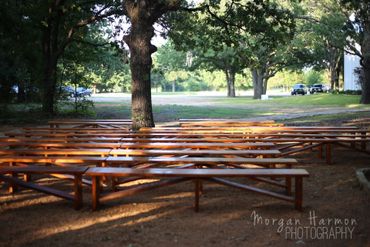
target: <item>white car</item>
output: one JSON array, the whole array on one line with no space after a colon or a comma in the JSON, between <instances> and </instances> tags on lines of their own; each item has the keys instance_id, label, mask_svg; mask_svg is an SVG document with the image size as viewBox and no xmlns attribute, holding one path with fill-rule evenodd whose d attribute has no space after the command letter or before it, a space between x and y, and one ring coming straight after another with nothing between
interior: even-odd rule
<instances>
[{"instance_id":1,"label":"white car","mask_svg":"<svg viewBox=\"0 0 370 247\"><path fill-rule=\"evenodd\" d=\"M92 90L87 88L82 87L78 87L76 90L76 96L91 96L92 92Z\"/></svg>"}]
</instances>

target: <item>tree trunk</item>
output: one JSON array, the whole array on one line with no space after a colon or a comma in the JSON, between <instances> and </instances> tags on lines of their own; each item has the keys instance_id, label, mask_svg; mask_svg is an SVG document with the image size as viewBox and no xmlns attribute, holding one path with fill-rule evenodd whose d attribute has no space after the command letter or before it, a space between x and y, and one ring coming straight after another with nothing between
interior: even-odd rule
<instances>
[{"instance_id":1,"label":"tree trunk","mask_svg":"<svg viewBox=\"0 0 370 247\"><path fill-rule=\"evenodd\" d=\"M262 94L266 95L267 91L267 88L268 78L264 76L263 79L263 84L262 82L263 86L263 90Z\"/></svg>"},{"instance_id":2,"label":"tree trunk","mask_svg":"<svg viewBox=\"0 0 370 247\"><path fill-rule=\"evenodd\" d=\"M253 69L252 72L253 86L254 90L254 94L253 99L261 99L261 95L263 94L263 75L261 70L259 69Z\"/></svg>"},{"instance_id":3,"label":"tree trunk","mask_svg":"<svg viewBox=\"0 0 370 247\"><path fill-rule=\"evenodd\" d=\"M331 60L329 64L330 80L331 89L339 89L339 77L341 72L342 66L342 59L343 53L336 50L338 48L332 48L331 53Z\"/></svg>"},{"instance_id":4,"label":"tree trunk","mask_svg":"<svg viewBox=\"0 0 370 247\"><path fill-rule=\"evenodd\" d=\"M337 74L336 70L334 66L330 66L329 70L330 74L330 85L332 89L339 89L335 86L339 83L336 82L340 79L337 78Z\"/></svg>"},{"instance_id":5,"label":"tree trunk","mask_svg":"<svg viewBox=\"0 0 370 247\"><path fill-rule=\"evenodd\" d=\"M364 76L362 83L362 93L360 103L365 104L370 104L370 20L368 20L364 25L364 38L362 43L361 46L363 57L362 64Z\"/></svg>"},{"instance_id":6,"label":"tree trunk","mask_svg":"<svg viewBox=\"0 0 370 247\"><path fill-rule=\"evenodd\" d=\"M165 13L171 11L177 11L183 1L177 0L168 1L156 0L127 0L122 2L124 10L131 23L130 33L124 37L124 40L129 47L130 51L130 65L132 81L132 85L131 89L132 95L132 113L133 129L138 129L141 127L154 127L154 123L152 110L151 93L151 69L152 63L151 54L156 51L156 47L150 43L151 40L154 35L154 31L153 24Z\"/></svg>"},{"instance_id":7,"label":"tree trunk","mask_svg":"<svg viewBox=\"0 0 370 247\"><path fill-rule=\"evenodd\" d=\"M43 95L42 104L43 112L48 114L49 116L53 116L55 112L55 108L54 104L55 102L56 80L56 66L57 60L55 59L50 58L45 60L44 68L43 89Z\"/></svg>"},{"instance_id":8,"label":"tree trunk","mask_svg":"<svg viewBox=\"0 0 370 247\"><path fill-rule=\"evenodd\" d=\"M174 80L172 83L172 92L175 92L176 90L176 84Z\"/></svg>"},{"instance_id":9,"label":"tree trunk","mask_svg":"<svg viewBox=\"0 0 370 247\"><path fill-rule=\"evenodd\" d=\"M10 80L5 79L1 80L0 78L0 83L1 87L0 88L0 103L7 103L5 104L11 103L11 85L9 81Z\"/></svg>"},{"instance_id":10,"label":"tree trunk","mask_svg":"<svg viewBox=\"0 0 370 247\"><path fill-rule=\"evenodd\" d=\"M18 84L18 85L17 102L20 103L25 103L26 101L26 100L25 83L22 81L21 80Z\"/></svg>"},{"instance_id":11,"label":"tree trunk","mask_svg":"<svg viewBox=\"0 0 370 247\"><path fill-rule=\"evenodd\" d=\"M43 41L43 58L44 62L43 75L43 95L42 104L43 112L51 116L54 115L55 111L54 102L55 104L56 79L57 63L57 57L53 53L54 47L52 47L50 33L46 31Z\"/></svg>"},{"instance_id":12,"label":"tree trunk","mask_svg":"<svg viewBox=\"0 0 370 247\"><path fill-rule=\"evenodd\" d=\"M232 69L228 68L229 69L225 69L225 73L227 82L227 96L230 97L234 97L236 96L235 91L235 74L236 74Z\"/></svg>"},{"instance_id":13,"label":"tree trunk","mask_svg":"<svg viewBox=\"0 0 370 247\"><path fill-rule=\"evenodd\" d=\"M43 66L43 95L42 104L43 112L48 114L49 116L53 116L55 112L55 106L54 108L57 74L57 65L60 51L58 51L59 41L59 31L60 19L63 12L59 9L64 3L64 1L53 1L50 5L48 10L49 14L46 27L44 27L42 40Z\"/></svg>"},{"instance_id":14,"label":"tree trunk","mask_svg":"<svg viewBox=\"0 0 370 247\"><path fill-rule=\"evenodd\" d=\"M130 50L130 64L132 80L132 85L131 89L132 97L132 107L131 111L132 113L133 129L138 129L142 127L154 127L154 121L152 112L151 91L151 82L150 78L152 62L151 54L156 51L156 47L149 43L154 35L153 23L147 20L143 16L139 15L138 18L130 18L132 23L130 34L125 37L125 41L128 45Z\"/></svg>"}]
</instances>

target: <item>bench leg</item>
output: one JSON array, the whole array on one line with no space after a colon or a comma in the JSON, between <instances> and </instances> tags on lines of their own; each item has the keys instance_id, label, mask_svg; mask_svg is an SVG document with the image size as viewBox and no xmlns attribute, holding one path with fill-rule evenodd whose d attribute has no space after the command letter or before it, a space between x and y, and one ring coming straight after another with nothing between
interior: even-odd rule
<instances>
[{"instance_id":1,"label":"bench leg","mask_svg":"<svg viewBox=\"0 0 370 247\"><path fill-rule=\"evenodd\" d=\"M23 178L25 181L26 182L31 182L31 175L29 174L25 174L24 173Z\"/></svg>"},{"instance_id":2,"label":"bench leg","mask_svg":"<svg viewBox=\"0 0 370 247\"><path fill-rule=\"evenodd\" d=\"M81 208L83 203L82 196L82 175L80 174L76 174L74 178L74 208L77 210Z\"/></svg>"},{"instance_id":3,"label":"bench leg","mask_svg":"<svg viewBox=\"0 0 370 247\"><path fill-rule=\"evenodd\" d=\"M356 142L351 142L350 144L351 148L355 148L356 146ZM353 136L354 139L356 139L356 133L354 133Z\"/></svg>"},{"instance_id":4,"label":"bench leg","mask_svg":"<svg viewBox=\"0 0 370 247\"><path fill-rule=\"evenodd\" d=\"M200 182L200 188L199 186L200 191L200 195L202 195L204 193L203 186L203 181L202 180L198 181Z\"/></svg>"},{"instance_id":5,"label":"bench leg","mask_svg":"<svg viewBox=\"0 0 370 247\"><path fill-rule=\"evenodd\" d=\"M327 143L326 146L326 162L327 164L331 164L332 163L331 156L331 150L332 148L330 143Z\"/></svg>"},{"instance_id":6,"label":"bench leg","mask_svg":"<svg viewBox=\"0 0 370 247\"><path fill-rule=\"evenodd\" d=\"M199 179L197 179L193 182L195 182L195 201L194 208L195 212L199 212L199 202L201 187L201 183Z\"/></svg>"},{"instance_id":7,"label":"bench leg","mask_svg":"<svg viewBox=\"0 0 370 247\"><path fill-rule=\"evenodd\" d=\"M287 195L291 195L291 190L292 184L291 180L292 181L291 177L286 177L285 180L286 180L285 183L286 189L286 193Z\"/></svg>"},{"instance_id":8,"label":"bench leg","mask_svg":"<svg viewBox=\"0 0 370 247\"><path fill-rule=\"evenodd\" d=\"M366 143L367 142L363 141L361 143L361 148L362 150L366 150ZM361 136L362 139L366 139L366 133L362 133Z\"/></svg>"},{"instance_id":9,"label":"bench leg","mask_svg":"<svg viewBox=\"0 0 370 247\"><path fill-rule=\"evenodd\" d=\"M318 158L321 159L323 158L323 149L322 145L319 145L318 150Z\"/></svg>"},{"instance_id":10,"label":"bench leg","mask_svg":"<svg viewBox=\"0 0 370 247\"><path fill-rule=\"evenodd\" d=\"M302 207L303 193L303 181L302 177L297 177L299 176L295 177L295 209L301 211L302 211Z\"/></svg>"},{"instance_id":11,"label":"bench leg","mask_svg":"<svg viewBox=\"0 0 370 247\"><path fill-rule=\"evenodd\" d=\"M9 185L8 192L12 194L13 194L18 191L18 186L14 183L9 183ZM13 173L12 171L11 175L13 178L17 178L18 176L18 174L17 173Z\"/></svg>"},{"instance_id":12,"label":"bench leg","mask_svg":"<svg viewBox=\"0 0 370 247\"><path fill-rule=\"evenodd\" d=\"M16 184L10 183L9 182L8 193L9 193L13 194L18 191L18 186ZM12 173L14 172L10 173L11 176L16 178L17 176L18 178L18 174L16 173ZM15 166L15 163L11 162L9 162L9 166Z\"/></svg>"},{"instance_id":13,"label":"bench leg","mask_svg":"<svg viewBox=\"0 0 370 247\"><path fill-rule=\"evenodd\" d=\"M97 176L92 176L92 208L94 211L98 209L99 205L99 200L100 188L100 184L99 177Z\"/></svg>"}]
</instances>

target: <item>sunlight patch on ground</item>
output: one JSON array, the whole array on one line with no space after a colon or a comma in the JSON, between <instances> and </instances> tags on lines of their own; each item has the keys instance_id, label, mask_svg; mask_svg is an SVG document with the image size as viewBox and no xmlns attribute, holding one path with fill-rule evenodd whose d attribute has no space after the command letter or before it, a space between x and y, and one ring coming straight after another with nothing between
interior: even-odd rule
<instances>
[{"instance_id":1,"label":"sunlight patch on ground","mask_svg":"<svg viewBox=\"0 0 370 247\"><path fill-rule=\"evenodd\" d=\"M154 214L150 214L150 212L156 210L162 206L161 203L151 203L151 207L147 204L145 208L141 208L141 207L137 210L127 210L123 213L108 214L108 213L102 215L97 212L92 213L95 217L90 216L80 220L67 222L65 224L58 226L43 228L33 233L33 235L38 237L35 239L41 239L49 237L53 235L61 233L70 231L74 231L100 224L116 221L122 218L126 218L138 216L148 214L148 216L143 216L138 218L134 220L130 220L118 225L123 226L129 226L137 224L151 221L165 216L174 213L175 210L167 211L162 213L158 212Z\"/></svg>"}]
</instances>

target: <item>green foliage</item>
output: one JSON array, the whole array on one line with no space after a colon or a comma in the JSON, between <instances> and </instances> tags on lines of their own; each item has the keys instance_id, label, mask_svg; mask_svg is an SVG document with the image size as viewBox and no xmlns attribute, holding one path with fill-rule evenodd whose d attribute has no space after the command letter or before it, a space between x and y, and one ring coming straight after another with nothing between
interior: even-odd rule
<instances>
[{"instance_id":1,"label":"green foliage","mask_svg":"<svg viewBox=\"0 0 370 247\"><path fill-rule=\"evenodd\" d=\"M4 0L0 12L0 101L7 102L14 101L17 95L17 101L32 101L36 99L35 95L39 86L38 80L41 73L41 65L40 67L41 58L38 47L41 48L40 39L40 33L34 31L36 23L32 22L31 18L33 14L32 9L36 7L37 3L29 1L22 1L22 5L16 1ZM18 87L18 96L11 88Z\"/></svg>"},{"instance_id":2,"label":"green foliage","mask_svg":"<svg viewBox=\"0 0 370 247\"><path fill-rule=\"evenodd\" d=\"M319 84L323 82L323 77L322 73L319 72L314 70L311 70L306 73L305 74L305 79L304 81L307 86L312 86L314 84Z\"/></svg>"},{"instance_id":3,"label":"green foliage","mask_svg":"<svg viewBox=\"0 0 370 247\"><path fill-rule=\"evenodd\" d=\"M171 91L174 83L176 91L194 91L217 90L224 90L226 87L226 82L224 73L215 68L206 70L201 68L204 66L193 65L196 59L198 63L200 59L194 58L192 54L176 50L176 48L171 40L163 46L159 48L154 58L154 67L152 71L152 84L156 91ZM237 75L236 80L237 85L242 89L250 87L250 82L245 82L245 78L241 75Z\"/></svg>"},{"instance_id":4,"label":"green foliage","mask_svg":"<svg viewBox=\"0 0 370 247\"><path fill-rule=\"evenodd\" d=\"M304 73L300 72L292 72L287 70L283 70L285 71L278 72L274 77L270 79L269 83L269 87L270 89L275 88L281 88L285 90L283 91L289 91L291 87L293 87L295 83L300 83L304 82Z\"/></svg>"},{"instance_id":5,"label":"green foliage","mask_svg":"<svg viewBox=\"0 0 370 247\"><path fill-rule=\"evenodd\" d=\"M331 93L333 94L337 94L352 95L361 95L362 93L362 91L360 90L340 90L342 91L338 90L335 90Z\"/></svg>"}]
</instances>

